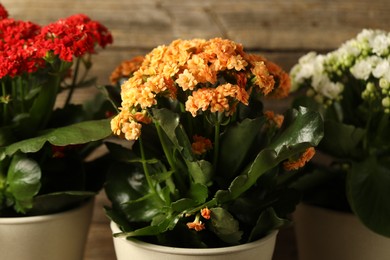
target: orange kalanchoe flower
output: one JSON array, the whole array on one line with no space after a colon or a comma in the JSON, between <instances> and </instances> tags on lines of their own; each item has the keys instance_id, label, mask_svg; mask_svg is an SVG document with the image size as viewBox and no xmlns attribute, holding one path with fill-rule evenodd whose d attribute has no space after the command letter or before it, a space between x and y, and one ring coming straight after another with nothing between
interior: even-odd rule
<instances>
[{"instance_id":1,"label":"orange kalanchoe flower","mask_svg":"<svg viewBox=\"0 0 390 260\"><path fill-rule=\"evenodd\" d=\"M217 112L226 113L226 115L230 115L235 112L235 108L234 104L240 102L246 105L248 104L249 95L246 90L242 88L237 85L227 83L214 88L201 88L196 91L192 92L192 96L189 96L187 102L185 103L187 112L188 111L195 117L199 110L204 111L210 110L213 113Z\"/></svg>"},{"instance_id":2,"label":"orange kalanchoe flower","mask_svg":"<svg viewBox=\"0 0 390 260\"><path fill-rule=\"evenodd\" d=\"M284 120L284 116L279 114L276 114L272 111L265 111L264 114L267 118L275 124L277 128L280 128L282 125Z\"/></svg>"},{"instance_id":3,"label":"orange kalanchoe flower","mask_svg":"<svg viewBox=\"0 0 390 260\"><path fill-rule=\"evenodd\" d=\"M275 82L273 77L269 72L264 62L260 61L262 62L256 62L255 61L254 66L251 70L255 77L254 82L255 84L259 86L263 93L266 95L272 92Z\"/></svg>"},{"instance_id":4,"label":"orange kalanchoe flower","mask_svg":"<svg viewBox=\"0 0 390 260\"><path fill-rule=\"evenodd\" d=\"M124 61L112 72L110 78L110 82L115 85L122 78L130 78L135 71L138 70L142 63L145 57L141 56L137 56L133 58L134 59Z\"/></svg>"},{"instance_id":5,"label":"orange kalanchoe flower","mask_svg":"<svg viewBox=\"0 0 390 260\"><path fill-rule=\"evenodd\" d=\"M152 121L152 119L147 115L145 111L141 112L136 112L133 116L135 121L138 122L146 124L150 124Z\"/></svg>"},{"instance_id":6,"label":"orange kalanchoe flower","mask_svg":"<svg viewBox=\"0 0 390 260\"><path fill-rule=\"evenodd\" d=\"M278 83L278 87L273 89L266 93L269 95L266 97L277 98L283 98L288 97L291 86L291 81L288 73L287 73L279 66L273 62L270 61L260 55L251 54L247 54L247 58L253 65L257 62L263 62L272 78L272 80L277 82ZM267 80L271 80L270 78Z\"/></svg>"},{"instance_id":7,"label":"orange kalanchoe flower","mask_svg":"<svg viewBox=\"0 0 390 260\"><path fill-rule=\"evenodd\" d=\"M212 149L212 143L210 139L200 136L196 135L192 137L194 141L192 144L192 150L194 154L199 155L206 153L208 150Z\"/></svg>"},{"instance_id":8,"label":"orange kalanchoe flower","mask_svg":"<svg viewBox=\"0 0 390 260\"><path fill-rule=\"evenodd\" d=\"M273 76L278 83L278 88L276 88L272 91L268 97L275 98L279 99L287 97L289 94L291 86L291 80L288 74L280 67L276 64L272 62L267 60L265 63L269 71Z\"/></svg>"},{"instance_id":9,"label":"orange kalanchoe flower","mask_svg":"<svg viewBox=\"0 0 390 260\"><path fill-rule=\"evenodd\" d=\"M201 231L205 229L205 224L200 221L200 216L201 215L197 214L194 221L192 222L190 222L186 224L189 229L194 229L196 231Z\"/></svg>"},{"instance_id":10,"label":"orange kalanchoe flower","mask_svg":"<svg viewBox=\"0 0 390 260\"><path fill-rule=\"evenodd\" d=\"M127 70L133 75L121 87L122 109L111 124L113 132L119 135L125 134L126 138L134 138L138 140L141 120L134 120L134 112L142 113L150 108L158 106L157 100L164 98L174 101L178 99L185 105L185 109L195 117L200 114L207 113L220 113L227 117L233 116L239 103L248 105L250 95L254 90L264 96L274 93L276 85L275 77L281 83L281 68L268 62L262 57L258 55L249 55L244 52L242 45L226 39L215 38L210 40L197 39L189 40L176 40L167 46L163 45L154 49L143 58L138 57L132 60L132 66L128 65ZM119 72L117 71L112 78L118 78ZM138 128L132 130L131 126ZM139 66L138 70L132 71ZM120 69L124 70L125 65Z\"/></svg>"},{"instance_id":11,"label":"orange kalanchoe flower","mask_svg":"<svg viewBox=\"0 0 390 260\"><path fill-rule=\"evenodd\" d=\"M205 219L210 219L211 217L211 210L206 207L207 208L203 208L201 211L201 216Z\"/></svg>"},{"instance_id":12,"label":"orange kalanchoe flower","mask_svg":"<svg viewBox=\"0 0 390 260\"><path fill-rule=\"evenodd\" d=\"M283 163L284 169L285 169L289 171L294 170L296 170L302 167L309 161L310 161L315 154L315 148L313 147L311 147L307 149L298 160L294 161L287 161Z\"/></svg>"}]
</instances>

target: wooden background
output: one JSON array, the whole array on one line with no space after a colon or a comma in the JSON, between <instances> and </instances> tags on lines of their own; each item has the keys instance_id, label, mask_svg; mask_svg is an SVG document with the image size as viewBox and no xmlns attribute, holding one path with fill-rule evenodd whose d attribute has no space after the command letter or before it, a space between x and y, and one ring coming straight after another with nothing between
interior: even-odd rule
<instances>
[{"instance_id":1,"label":"wooden background","mask_svg":"<svg viewBox=\"0 0 390 260\"><path fill-rule=\"evenodd\" d=\"M247 51L263 54L267 58L276 62L288 71L301 55L312 50L323 52L336 48L343 42L354 36L364 28L390 30L390 3L386 0L374 0L368 1L356 0L215 0L72 0L2 0L1 3L8 9L11 18L29 20L42 25L76 13L83 13L101 22L111 30L114 38L114 44L103 50L93 59L94 65L92 73L98 77L98 84L107 84L111 72L121 61L141 54L145 54L158 45L167 44L176 39L224 37L242 43ZM86 249L85 260L111 260L115 258L108 222L101 207L108 204L103 192L97 198L93 220ZM296 253L293 227L280 232L275 251L274 260L296 260ZM95 89L89 89L78 94L73 102L79 102L94 94Z\"/></svg>"}]
</instances>

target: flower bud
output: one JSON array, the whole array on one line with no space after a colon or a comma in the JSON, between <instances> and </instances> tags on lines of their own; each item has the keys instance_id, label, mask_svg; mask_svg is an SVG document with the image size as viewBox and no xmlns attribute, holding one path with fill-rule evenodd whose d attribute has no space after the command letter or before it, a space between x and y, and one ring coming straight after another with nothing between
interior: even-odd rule
<instances>
[{"instance_id":1,"label":"flower bud","mask_svg":"<svg viewBox=\"0 0 390 260\"><path fill-rule=\"evenodd\" d=\"M386 108L390 108L390 97L386 96L388 97L383 98L382 101L382 106Z\"/></svg>"},{"instance_id":2,"label":"flower bud","mask_svg":"<svg viewBox=\"0 0 390 260\"><path fill-rule=\"evenodd\" d=\"M380 88L384 89L388 89L390 84L389 83L387 79L383 78L382 77L379 81L379 84Z\"/></svg>"}]
</instances>

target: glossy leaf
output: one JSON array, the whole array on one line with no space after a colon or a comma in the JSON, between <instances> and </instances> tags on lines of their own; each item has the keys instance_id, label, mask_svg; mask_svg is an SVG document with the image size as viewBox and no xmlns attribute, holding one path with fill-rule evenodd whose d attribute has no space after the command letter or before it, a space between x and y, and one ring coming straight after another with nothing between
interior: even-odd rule
<instances>
[{"instance_id":1,"label":"glossy leaf","mask_svg":"<svg viewBox=\"0 0 390 260\"><path fill-rule=\"evenodd\" d=\"M6 156L10 156L14 154L18 151L25 153L31 153L39 151L43 146L47 142L57 146L63 146L77 144L82 144L103 139L111 135L110 123L108 119L102 119L104 120L88 121L47 131L41 135L33 138L23 140L1 148L0 151L0 159L2 159Z\"/></svg>"},{"instance_id":2,"label":"glossy leaf","mask_svg":"<svg viewBox=\"0 0 390 260\"><path fill-rule=\"evenodd\" d=\"M149 221L160 212L162 205L161 198L159 198L157 193L151 192L149 188L145 177L140 168L134 165L131 169L125 164L118 164L112 167L108 174L105 188L107 195L112 202L115 208L120 208L123 213L131 221Z\"/></svg>"},{"instance_id":3,"label":"glossy leaf","mask_svg":"<svg viewBox=\"0 0 390 260\"><path fill-rule=\"evenodd\" d=\"M212 231L223 241L231 245L235 245L239 244L243 233L239 228L239 223L228 211L224 209L219 207L211 208L211 219L210 217L211 223Z\"/></svg>"},{"instance_id":4,"label":"glossy leaf","mask_svg":"<svg viewBox=\"0 0 390 260\"><path fill-rule=\"evenodd\" d=\"M188 197L197 202L195 203L201 204L205 202L208 197L208 188L204 185L199 183L196 183L192 184L188 192Z\"/></svg>"},{"instance_id":5,"label":"glossy leaf","mask_svg":"<svg viewBox=\"0 0 390 260\"><path fill-rule=\"evenodd\" d=\"M279 137L275 141L270 144L269 148L262 150L244 172L233 180L228 190L220 190L216 193L215 197L222 202L230 201L236 198L253 186L259 177L271 169L277 166L281 162L298 153L303 153L307 148L318 145L322 137L322 124L320 124L321 118L317 113L301 108L297 113L293 121Z\"/></svg>"},{"instance_id":6,"label":"glossy leaf","mask_svg":"<svg viewBox=\"0 0 390 260\"><path fill-rule=\"evenodd\" d=\"M389 162L380 162L375 156L371 156L360 162L354 162L347 178L347 196L353 211L364 224L375 232L385 236L390 237L390 227L388 224L390 217L390 205L387 200L390 196L390 179L389 170L390 166Z\"/></svg>"},{"instance_id":7,"label":"glossy leaf","mask_svg":"<svg viewBox=\"0 0 390 260\"><path fill-rule=\"evenodd\" d=\"M311 146L315 146L322 140L323 136L323 122L321 117L318 113L308 109L300 106L298 110L291 110L291 115L292 119L287 118L286 121L290 121L288 125L283 127L283 132L270 144L269 148L273 149L279 154L286 151L287 152L291 147L296 146L300 144L311 144Z\"/></svg>"},{"instance_id":8,"label":"glossy leaf","mask_svg":"<svg viewBox=\"0 0 390 260\"><path fill-rule=\"evenodd\" d=\"M38 215L53 213L61 211L65 209L73 208L83 202L89 198L93 198L96 194L95 192L85 191L65 191L63 192L58 192L41 195L34 197L33 204L33 209L28 212L29 214Z\"/></svg>"},{"instance_id":9,"label":"glossy leaf","mask_svg":"<svg viewBox=\"0 0 390 260\"><path fill-rule=\"evenodd\" d=\"M248 153L253 145L254 140L258 136L261 126L265 121L261 118L254 119L247 119L240 123L231 126L225 131L221 137L220 144L220 151L218 168L220 172L224 178L229 179L237 175L237 171L243 166L243 162L248 158Z\"/></svg>"},{"instance_id":10,"label":"glossy leaf","mask_svg":"<svg viewBox=\"0 0 390 260\"><path fill-rule=\"evenodd\" d=\"M213 172L213 167L211 163L205 160L200 160L196 161L189 161L187 162L187 166L191 175L192 178L195 183L203 184L203 185L207 186L211 185L211 180Z\"/></svg>"},{"instance_id":11,"label":"glossy leaf","mask_svg":"<svg viewBox=\"0 0 390 260\"><path fill-rule=\"evenodd\" d=\"M342 156L340 157L350 156L357 152L358 146L365 134L365 130L354 126L341 123L334 121L324 121L324 137L320 145L321 149L324 149L325 152L329 152L335 156Z\"/></svg>"},{"instance_id":12,"label":"glossy leaf","mask_svg":"<svg viewBox=\"0 0 390 260\"><path fill-rule=\"evenodd\" d=\"M273 209L274 208L269 208L264 211L260 215L256 224L252 230L250 237L248 241L249 242L257 240L265 236L271 230L279 229L280 228L290 223L288 220L279 218Z\"/></svg>"},{"instance_id":13,"label":"glossy leaf","mask_svg":"<svg viewBox=\"0 0 390 260\"><path fill-rule=\"evenodd\" d=\"M12 160L8 171L7 178L8 187L7 191L11 194L14 201L16 210L19 212L24 213L33 206L33 198L38 192L41 186L40 180L41 176L41 171L38 163L33 160L21 155L17 155L12 158Z\"/></svg>"}]
</instances>

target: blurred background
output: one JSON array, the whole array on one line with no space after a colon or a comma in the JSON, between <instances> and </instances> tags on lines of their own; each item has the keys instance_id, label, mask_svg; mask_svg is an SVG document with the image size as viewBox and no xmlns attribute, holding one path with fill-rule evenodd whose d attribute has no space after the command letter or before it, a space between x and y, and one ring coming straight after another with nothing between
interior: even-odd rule
<instances>
[{"instance_id":1,"label":"blurred background","mask_svg":"<svg viewBox=\"0 0 390 260\"><path fill-rule=\"evenodd\" d=\"M113 35L114 43L94 56L91 74L97 76L99 85L109 84L109 75L121 61L145 54L158 45L167 44L176 39L205 38L223 37L242 43L246 51L260 54L277 63L287 71L298 61L299 57L309 51L326 52L336 48L345 41L353 37L364 28L390 30L390 3L386 0L288 0L165 0L2 0L1 2L13 19L28 20L43 25L74 14L83 13L107 26ZM103 205L108 205L103 193L98 196L84 260L111 260L115 259L108 221L103 212ZM296 254L293 227L280 231L274 256L274 260L296 260ZM92 94L97 89L87 89L79 92L74 102L79 102Z\"/></svg>"}]
</instances>

